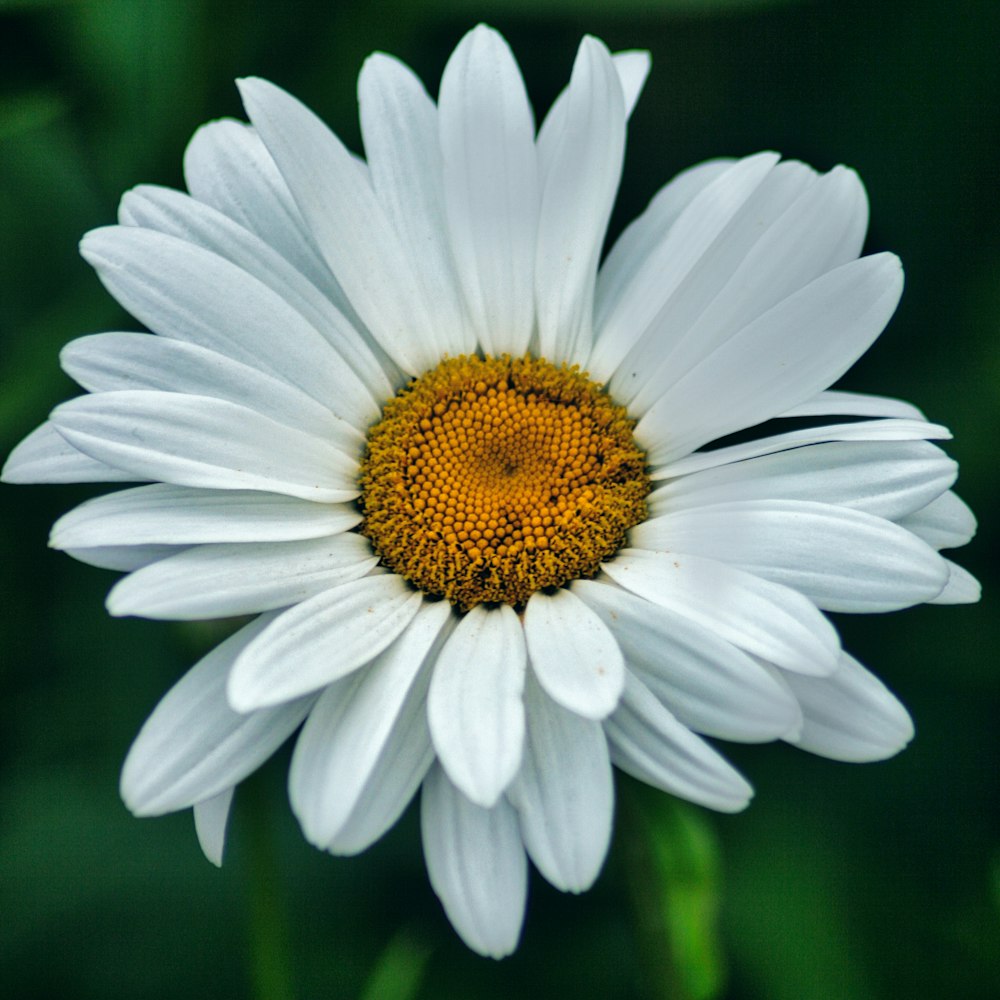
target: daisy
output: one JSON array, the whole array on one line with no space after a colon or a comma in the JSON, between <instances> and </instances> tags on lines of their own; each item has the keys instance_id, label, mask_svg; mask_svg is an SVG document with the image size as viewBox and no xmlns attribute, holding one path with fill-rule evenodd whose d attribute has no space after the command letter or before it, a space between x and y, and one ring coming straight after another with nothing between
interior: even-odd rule
<instances>
[{"instance_id":1,"label":"daisy","mask_svg":"<svg viewBox=\"0 0 1000 1000\"><path fill-rule=\"evenodd\" d=\"M123 766L122 797L137 816L192 808L204 853L219 864L233 789L299 728L288 781L292 807L309 842L338 855L363 851L390 828L419 790L424 853L431 883L458 933L476 952L499 957L516 948L525 909L529 859L556 888L579 893L594 882L608 850L614 799L612 765L669 793L723 812L743 809L752 789L704 737L746 742L780 740L837 760L875 760L897 753L913 735L906 709L841 646L825 611L865 613L977 600L977 582L938 552L970 540L975 520L951 490L957 466L933 443L950 435L906 402L829 390L889 322L903 288L900 261L887 252L859 258L868 220L864 188L848 168L822 173L772 153L702 163L666 185L600 262L622 166L627 120L648 72L648 56L583 39L567 86L537 131L521 75L505 40L484 25L465 36L446 65L436 105L407 67L380 53L366 61L358 84L365 159L356 158L302 103L260 78L239 83L250 124L217 120L195 133L184 158L188 194L144 185L123 196L118 225L88 233L81 250L112 295L152 332L84 336L64 348L62 366L88 393L62 405L12 453L5 481L142 483L84 503L55 524L51 544L88 563L128 572L107 598L111 614L178 620L257 615L183 676L146 721ZM705 448L730 433L788 418L818 418L741 443Z\"/></svg>"}]
</instances>

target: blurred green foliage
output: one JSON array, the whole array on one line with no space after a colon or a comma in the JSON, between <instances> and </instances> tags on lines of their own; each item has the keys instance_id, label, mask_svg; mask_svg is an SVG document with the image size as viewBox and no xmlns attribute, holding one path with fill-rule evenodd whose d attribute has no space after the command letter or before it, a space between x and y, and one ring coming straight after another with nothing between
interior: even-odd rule
<instances>
[{"instance_id":1,"label":"blurred green foliage","mask_svg":"<svg viewBox=\"0 0 1000 1000\"><path fill-rule=\"evenodd\" d=\"M629 842L637 827L649 831L648 901L691 996L791 1000L888 1000L931 997L984 1000L998 996L997 670L995 450L1000 400L1000 222L995 191L1000 132L1000 4L970 0L800 3L759 0L512 0L490 3L232 3L225 0L2 0L0 6L0 452L5 453L75 388L57 369L57 350L74 335L133 327L75 253L83 231L113 221L120 192L141 181L180 186L183 144L202 120L241 113L232 78L251 73L270 77L304 99L357 148L354 77L369 50L389 50L413 65L433 90L449 50L475 18L490 20L512 41L540 114L565 82L580 34L594 32L615 48L648 47L655 67L633 121L624 182L611 227L616 233L673 173L704 158L772 147L826 169L839 161L859 168L873 205L869 250L894 249L907 266L908 288L898 316L844 385L912 399L957 433L950 450L963 467L959 488L984 521L978 540L959 558L983 580L986 598L978 608L923 608L893 616L839 620L846 644L898 692L917 720L914 746L889 764L855 767L819 760L782 746L724 748L757 786L757 799L743 816L719 817L647 796L623 811L607 868L593 891L577 899L533 879L524 941L516 956L498 965L471 955L451 932L425 880L415 812L359 859L331 859L304 844L284 798L287 751L264 769L238 803L227 864L218 872L201 859L189 815L140 822L130 818L117 798L117 772L132 736L161 694L215 639L214 627L109 620L101 602L114 577L45 549L50 522L95 488L2 488L0 640L4 714L0 743L0 990L7 998L141 998L269 996L258 946L261 912L287 915L283 952L297 995L376 998L636 998L662 988L634 920ZM268 837L278 874L263 903L251 878L261 835Z\"/></svg>"},{"instance_id":2,"label":"blurred green foliage","mask_svg":"<svg viewBox=\"0 0 1000 1000\"><path fill-rule=\"evenodd\" d=\"M648 996L687 1000L712 1000L721 994L726 980L726 963L719 935L720 873L719 845L704 811L620 775L618 807L625 876L630 895L637 941L642 954L642 985Z\"/></svg>"}]
</instances>

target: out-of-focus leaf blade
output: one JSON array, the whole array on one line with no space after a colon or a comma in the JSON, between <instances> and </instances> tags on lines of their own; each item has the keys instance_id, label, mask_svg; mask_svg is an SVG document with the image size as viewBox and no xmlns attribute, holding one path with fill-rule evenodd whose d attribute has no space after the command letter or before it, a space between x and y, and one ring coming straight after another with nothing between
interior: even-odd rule
<instances>
[{"instance_id":1,"label":"out-of-focus leaf blade","mask_svg":"<svg viewBox=\"0 0 1000 1000\"><path fill-rule=\"evenodd\" d=\"M42 128L65 116L68 111L68 104L62 96L50 91L36 91L2 99L0 103L0 142L7 141L16 136Z\"/></svg>"},{"instance_id":2,"label":"out-of-focus leaf blade","mask_svg":"<svg viewBox=\"0 0 1000 1000\"><path fill-rule=\"evenodd\" d=\"M652 997L669 997L673 1000L712 1000L720 995L725 984L726 970L719 933L720 877L719 847L709 821L699 810L676 799L623 781L623 817L627 827L629 880L644 951L647 993Z\"/></svg>"},{"instance_id":3,"label":"out-of-focus leaf blade","mask_svg":"<svg viewBox=\"0 0 1000 1000\"><path fill-rule=\"evenodd\" d=\"M103 0L99 3L79 3L49 21L53 40L89 91L87 103L90 113L98 112L99 119L88 123L88 135L103 178L112 191L132 184L164 159L168 149L172 156L200 119L206 63L203 57L204 27L202 5L189 3L137 3L132 0Z\"/></svg>"},{"instance_id":4,"label":"out-of-focus leaf blade","mask_svg":"<svg viewBox=\"0 0 1000 1000\"><path fill-rule=\"evenodd\" d=\"M404 928L392 938L380 955L362 994L362 1000L413 1000L418 994L431 949L412 929Z\"/></svg>"}]
</instances>

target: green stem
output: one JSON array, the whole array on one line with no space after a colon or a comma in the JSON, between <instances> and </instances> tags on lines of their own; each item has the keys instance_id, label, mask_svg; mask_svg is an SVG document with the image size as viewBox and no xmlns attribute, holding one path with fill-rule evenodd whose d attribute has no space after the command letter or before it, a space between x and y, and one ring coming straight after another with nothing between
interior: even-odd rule
<instances>
[{"instance_id":1,"label":"green stem","mask_svg":"<svg viewBox=\"0 0 1000 1000\"><path fill-rule=\"evenodd\" d=\"M281 894L277 855L271 824L268 797L260 780L251 780L241 788L247 803L240 816L245 835L249 901L248 930L250 954L250 973L254 996L259 1000L294 1000L295 994L292 986L290 940L286 908Z\"/></svg>"}]
</instances>

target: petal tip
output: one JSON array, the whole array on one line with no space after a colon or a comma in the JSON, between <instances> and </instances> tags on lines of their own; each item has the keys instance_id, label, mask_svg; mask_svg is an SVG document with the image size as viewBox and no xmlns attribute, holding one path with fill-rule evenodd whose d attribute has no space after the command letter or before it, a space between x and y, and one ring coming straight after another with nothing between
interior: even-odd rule
<instances>
[{"instance_id":1,"label":"petal tip","mask_svg":"<svg viewBox=\"0 0 1000 1000\"><path fill-rule=\"evenodd\" d=\"M28 481L18 472L19 464L12 453L4 463L0 471L0 483L15 485L23 484Z\"/></svg>"},{"instance_id":2,"label":"petal tip","mask_svg":"<svg viewBox=\"0 0 1000 1000\"><path fill-rule=\"evenodd\" d=\"M245 715L260 708L265 707L265 702L244 675L247 673L246 666L247 662L241 654L231 666L226 683L226 700L230 708L238 714Z\"/></svg>"},{"instance_id":3,"label":"petal tip","mask_svg":"<svg viewBox=\"0 0 1000 1000\"><path fill-rule=\"evenodd\" d=\"M248 76L235 79L235 83L241 99L247 112L251 112L251 106L259 106L260 102L274 96L288 96L284 90L270 81L258 76Z\"/></svg>"},{"instance_id":4,"label":"petal tip","mask_svg":"<svg viewBox=\"0 0 1000 1000\"><path fill-rule=\"evenodd\" d=\"M134 603L130 602L127 589L123 590L122 585L129 579L126 577L112 588L105 600L105 607L109 615L116 617L138 616L142 614Z\"/></svg>"},{"instance_id":5,"label":"petal tip","mask_svg":"<svg viewBox=\"0 0 1000 1000\"><path fill-rule=\"evenodd\" d=\"M744 786L738 795L734 795L732 799L725 804L721 803L715 806L716 811L731 814L735 814L746 810L751 803L755 795L755 790L749 783L744 781Z\"/></svg>"},{"instance_id":6,"label":"petal tip","mask_svg":"<svg viewBox=\"0 0 1000 1000\"><path fill-rule=\"evenodd\" d=\"M124 763L119 782L119 794L123 803L130 813L137 818L148 818L156 815L157 811L150 807L150 799L148 792L144 792L141 781L138 780L136 765L131 750Z\"/></svg>"}]
</instances>

